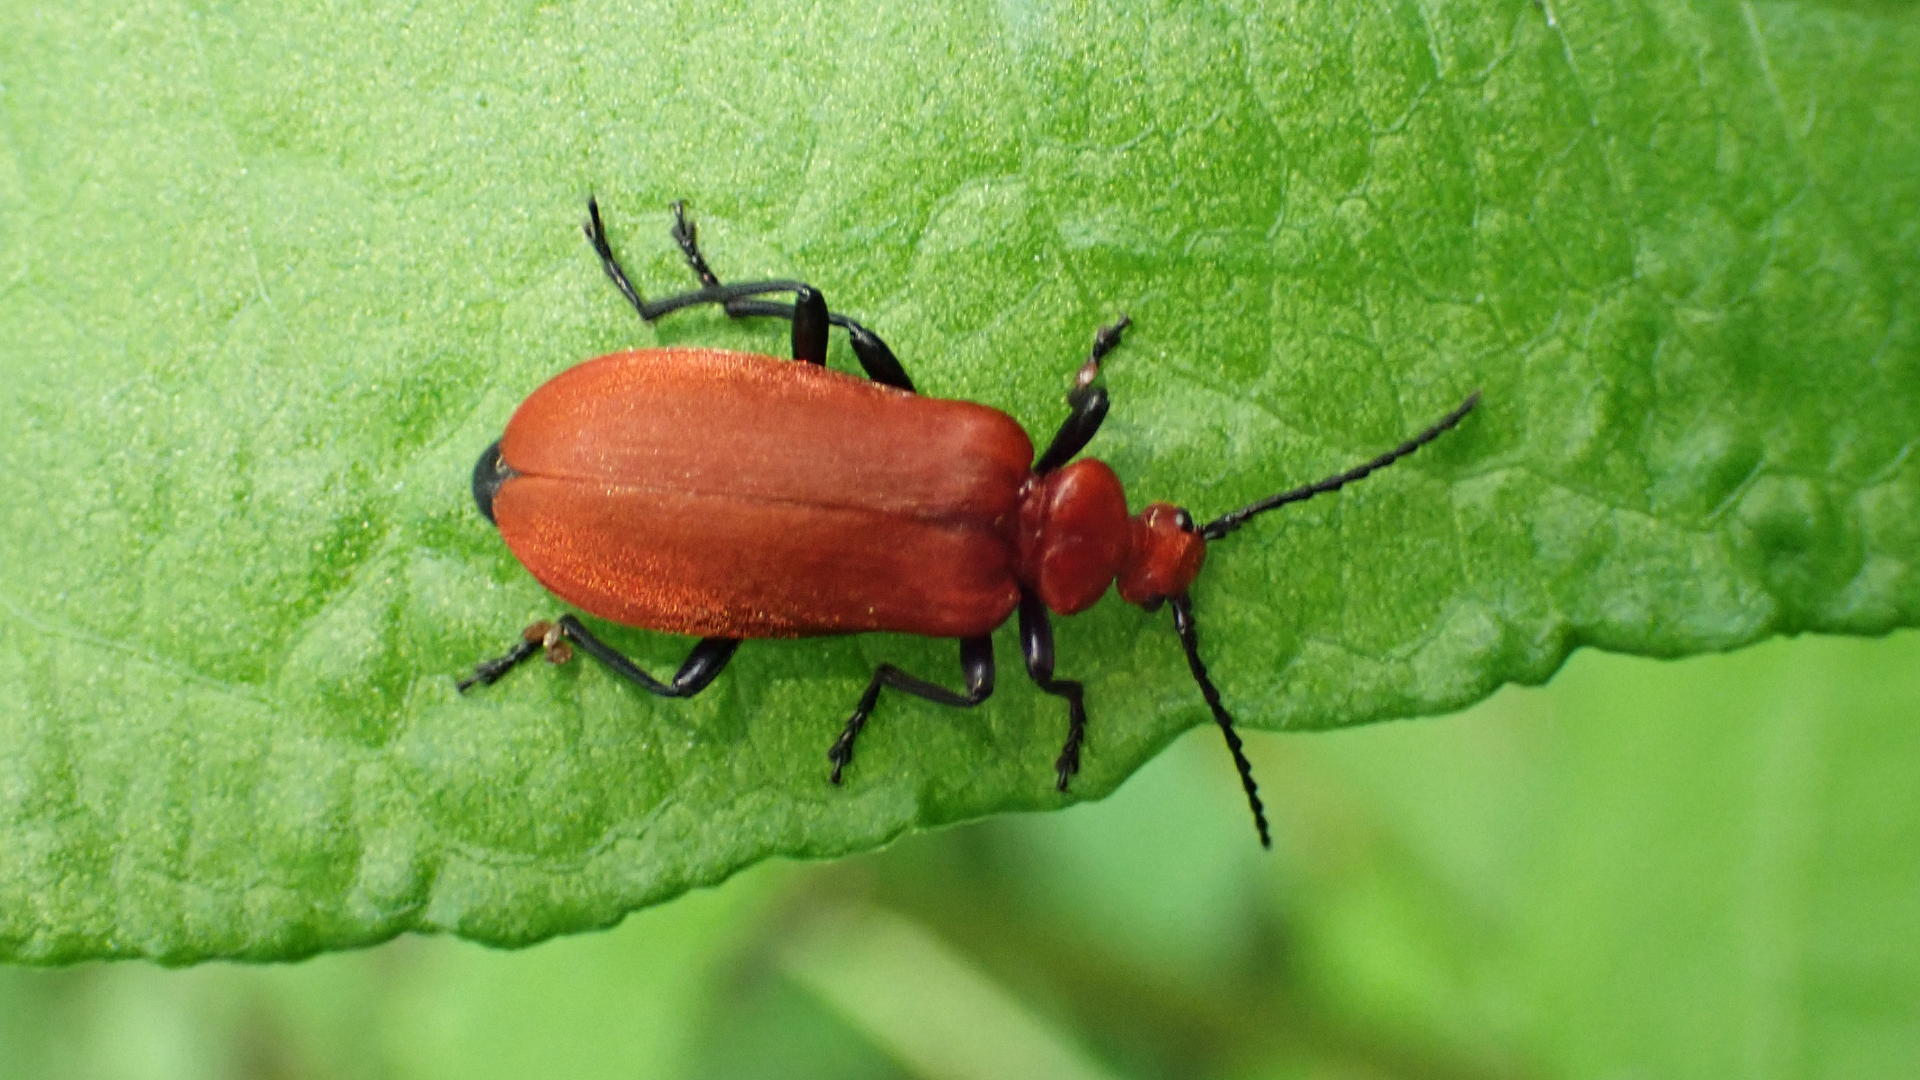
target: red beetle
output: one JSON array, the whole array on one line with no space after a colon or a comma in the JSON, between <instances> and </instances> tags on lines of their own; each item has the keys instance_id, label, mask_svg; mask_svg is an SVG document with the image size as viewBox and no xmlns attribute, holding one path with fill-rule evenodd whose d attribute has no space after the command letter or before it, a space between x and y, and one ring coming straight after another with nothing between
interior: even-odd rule
<instances>
[{"instance_id":1,"label":"red beetle","mask_svg":"<svg viewBox=\"0 0 1920 1080\"><path fill-rule=\"evenodd\" d=\"M866 327L829 310L817 289L790 279L724 286L707 266L679 202L672 232L702 288L653 302L642 299L612 253L597 205L591 198L585 232L614 284L647 322L682 307L718 303L732 316L771 316L791 321L794 363L746 353L680 348L629 350L582 363L549 381L523 403L474 469L473 496L518 559L549 589L580 609L612 622L702 638L670 682L660 683L569 615L532 625L508 654L481 663L459 689L490 683L543 647L552 663L568 660L572 643L650 693L692 697L721 673L742 639L889 631L959 639L965 691L957 692L880 664L828 755L838 784L883 686L951 706L972 707L993 693L995 669L991 633L1017 611L1026 672L1044 692L1067 699L1070 728L1055 766L1059 791L1078 770L1086 722L1081 683L1055 678L1050 614L1085 611L1115 583L1122 598L1151 612L1170 604L1189 667L1235 759L1264 846L1271 840L1242 744L1198 654L1188 589L1202 566L1207 546L1263 511L1333 490L1404 457L1458 423L1477 403L1478 394L1402 445L1350 471L1251 504L1197 528L1186 510L1156 502L1130 518L1118 477L1098 459L1068 463L1094 436L1108 410L1108 394L1094 383L1102 357L1119 343L1127 317L1100 331L1068 397L1071 414L1040 456L1015 420L987 405L920 397L889 348ZM844 327L868 380L825 368L829 326ZM759 298L793 293L792 305Z\"/></svg>"}]
</instances>

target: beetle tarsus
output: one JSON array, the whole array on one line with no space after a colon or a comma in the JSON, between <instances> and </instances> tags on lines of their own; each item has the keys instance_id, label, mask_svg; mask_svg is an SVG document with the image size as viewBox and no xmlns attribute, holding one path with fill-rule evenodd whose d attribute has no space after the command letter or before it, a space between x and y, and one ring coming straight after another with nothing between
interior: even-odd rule
<instances>
[{"instance_id":1,"label":"beetle tarsus","mask_svg":"<svg viewBox=\"0 0 1920 1080\"><path fill-rule=\"evenodd\" d=\"M524 629L519 641L504 655L476 663L472 676L457 682L457 690L463 694L474 685L491 685L513 668L531 657L545 647L554 646L557 642L554 624L541 620ZM553 659L555 663L564 662L565 658Z\"/></svg>"},{"instance_id":2,"label":"beetle tarsus","mask_svg":"<svg viewBox=\"0 0 1920 1080\"><path fill-rule=\"evenodd\" d=\"M650 322L657 316L649 315L649 306L633 285L612 251L595 197L590 195L588 219L583 227L585 233L601 262L604 271L623 296L643 319Z\"/></svg>"},{"instance_id":3,"label":"beetle tarsus","mask_svg":"<svg viewBox=\"0 0 1920 1080\"><path fill-rule=\"evenodd\" d=\"M503 656L482 661L475 665L473 674L457 683L457 690L463 694L476 685L491 685L514 667L531 656L540 648L537 643L518 642Z\"/></svg>"},{"instance_id":4,"label":"beetle tarsus","mask_svg":"<svg viewBox=\"0 0 1920 1080\"><path fill-rule=\"evenodd\" d=\"M1055 763L1056 773L1056 791L1062 793L1068 792L1071 778L1079 773L1082 746L1084 742L1086 726L1084 712L1075 707L1067 739L1060 754Z\"/></svg>"},{"instance_id":5,"label":"beetle tarsus","mask_svg":"<svg viewBox=\"0 0 1920 1080\"><path fill-rule=\"evenodd\" d=\"M856 711L848 721L846 726L829 751L827 756L833 767L829 777L831 784L841 785L844 768L853 760L853 744L868 718L868 711Z\"/></svg>"},{"instance_id":6,"label":"beetle tarsus","mask_svg":"<svg viewBox=\"0 0 1920 1080\"><path fill-rule=\"evenodd\" d=\"M1092 351L1082 370L1091 369L1097 373L1099 363L1121 343L1123 332L1131 326L1130 315L1123 313L1111 324L1100 328L1096 333Z\"/></svg>"},{"instance_id":7,"label":"beetle tarsus","mask_svg":"<svg viewBox=\"0 0 1920 1080\"><path fill-rule=\"evenodd\" d=\"M698 247L696 226L686 217L684 200L676 200L670 205L675 221L670 231L673 238L679 246L688 265L705 287L718 289L722 284L711 270Z\"/></svg>"}]
</instances>

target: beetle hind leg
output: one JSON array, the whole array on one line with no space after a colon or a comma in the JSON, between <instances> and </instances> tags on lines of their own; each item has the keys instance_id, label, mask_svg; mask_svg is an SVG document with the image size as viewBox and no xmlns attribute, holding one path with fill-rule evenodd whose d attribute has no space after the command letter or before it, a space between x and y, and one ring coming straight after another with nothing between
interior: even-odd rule
<instances>
[{"instance_id":1,"label":"beetle hind leg","mask_svg":"<svg viewBox=\"0 0 1920 1080\"><path fill-rule=\"evenodd\" d=\"M504 655L479 662L471 675L457 683L457 690L462 694L475 685L491 685L511 670L547 646L554 633L553 624L543 621L532 624L523 631L521 638Z\"/></svg>"},{"instance_id":2,"label":"beetle hind leg","mask_svg":"<svg viewBox=\"0 0 1920 1080\"><path fill-rule=\"evenodd\" d=\"M961 665L967 689L964 693L958 693L911 675L890 664L881 664L875 671L855 710L826 756L832 764L830 782L841 784L843 771L852 760L854 743L876 705L883 685L932 702L962 708L972 708L989 698L994 690L995 668L991 636L983 636L961 640Z\"/></svg>"},{"instance_id":3,"label":"beetle hind leg","mask_svg":"<svg viewBox=\"0 0 1920 1080\"><path fill-rule=\"evenodd\" d=\"M675 220L670 233L680 248L688 265L705 288L716 289L721 288L721 283L711 270L698 247L696 226L686 217L684 200L677 200L670 205Z\"/></svg>"},{"instance_id":4,"label":"beetle hind leg","mask_svg":"<svg viewBox=\"0 0 1920 1080\"><path fill-rule=\"evenodd\" d=\"M730 285L723 284L713 272L699 246L696 225L687 217L684 200L672 203L674 223L669 232L703 288L652 302L640 299L614 261L596 207L591 201L587 231L611 278L641 314L649 321L677 308L717 302L731 318L772 317L793 322L793 357L814 364L825 364L828 326L846 328L855 357L873 381L912 392L915 386L891 350L878 335L844 314L830 312L818 290L801 281L777 280ZM794 304L762 299L768 293L794 292Z\"/></svg>"},{"instance_id":5,"label":"beetle hind leg","mask_svg":"<svg viewBox=\"0 0 1920 1080\"><path fill-rule=\"evenodd\" d=\"M734 638L704 638L696 645L671 680L664 683L650 676L633 661L595 636L572 615L565 615L554 622L538 622L525 629L520 640L504 655L477 664L473 674L456 685L462 694L475 685L489 685L544 648L550 663L561 664L571 659L575 645L621 677L660 697L691 697L703 690L722 672L741 642Z\"/></svg>"},{"instance_id":6,"label":"beetle hind leg","mask_svg":"<svg viewBox=\"0 0 1920 1080\"><path fill-rule=\"evenodd\" d=\"M590 195L588 207L589 215L582 228L600 261L607 276L622 295L643 319L650 322L661 313L649 314L651 305L638 293L612 250L596 199Z\"/></svg>"}]
</instances>

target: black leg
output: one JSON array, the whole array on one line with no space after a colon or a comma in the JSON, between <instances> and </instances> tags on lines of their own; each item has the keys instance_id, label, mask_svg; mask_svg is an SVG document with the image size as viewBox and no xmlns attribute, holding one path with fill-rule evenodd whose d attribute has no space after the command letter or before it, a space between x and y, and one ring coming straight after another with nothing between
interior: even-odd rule
<instances>
[{"instance_id":1,"label":"black leg","mask_svg":"<svg viewBox=\"0 0 1920 1080\"><path fill-rule=\"evenodd\" d=\"M792 321L792 355L794 359L819 365L825 365L831 316L823 298L817 290L804 284L795 289L795 303L788 305L750 299L737 299L723 302L723 308L732 318L769 314ZM726 289L708 265L698 245L697 229L686 216L684 201L676 201L671 206L675 220L670 232L680 248L689 267L702 284L702 293Z\"/></svg>"},{"instance_id":2,"label":"black leg","mask_svg":"<svg viewBox=\"0 0 1920 1080\"><path fill-rule=\"evenodd\" d=\"M914 386L890 348L874 333L844 314L827 313L828 324L847 328L856 358L873 381L913 392ZM706 290L724 288L698 248L696 227L686 218L683 201L672 204L676 220L671 234L681 248L688 265ZM735 299L724 302L724 310L732 317L772 317L795 321L795 358L802 357L799 319L805 299L797 295L795 305L755 299ZM823 347L818 354L824 357Z\"/></svg>"},{"instance_id":3,"label":"black leg","mask_svg":"<svg viewBox=\"0 0 1920 1080\"><path fill-rule=\"evenodd\" d=\"M721 283L708 266L698 247L696 227L686 218L684 201L677 201L671 204L675 221L670 233L680 247L689 266L705 288L720 288Z\"/></svg>"},{"instance_id":4,"label":"black leg","mask_svg":"<svg viewBox=\"0 0 1920 1080\"><path fill-rule=\"evenodd\" d=\"M960 642L961 665L967 689L964 693L957 693L908 674L889 664L879 665L842 732L827 754L833 768L829 779L836 784L841 783L843 770L852 760L854 743L876 704L882 687L887 686L936 703L968 709L987 699L994 690L995 668L991 636L984 636L964 639Z\"/></svg>"},{"instance_id":5,"label":"black leg","mask_svg":"<svg viewBox=\"0 0 1920 1080\"><path fill-rule=\"evenodd\" d=\"M827 320L830 325L844 327L849 333L849 341L857 361L872 381L914 393L916 387L890 348L878 335L852 319L839 313L828 313ZM761 316L795 320L796 305L749 299L728 302L725 307L728 314L737 317Z\"/></svg>"},{"instance_id":6,"label":"black leg","mask_svg":"<svg viewBox=\"0 0 1920 1080\"><path fill-rule=\"evenodd\" d=\"M1019 628L1025 665L1030 678L1046 693L1065 698L1069 705L1069 731L1061 753L1056 761L1056 790L1067 792L1070 779L1079 771L1081 751L1084 743L1086 724L1082 684L1076 681L1054 679L1054 646L1049 611L1036 593L1023 589L1019 611Z\"/></svg>"},{"instance_id":7,"label":"black leg","mask_svg":"<svg viewBox=\"0 0 1920 1080\"><path fill-rule=\"evenodd\" d=\"M828 313L829 325L846 328L855 358L873 381L911 392L916 388L891 350L879 336L852 319L840 313ZM736 317L770 317L795 320L796 305L753 299L726 301L725 309L729 315Z\"/></svg>"},{"instance_id":8,"label":"black leg","mask_svg":"<svg viewBox=\"0 0 1920 1080\"><path fill-rule=\"evenodd\" d=\"M848 330L851 345L858 362L873 381L914 393L915 386L891 350L879 336L863 326L844 316L831 316L832 321Z\"/></svg>"},{"instance_id":9,"label":"black leg","mask_svg":"<svg viewBox=\"0 0 1920 1080\"><path fill-rule=\"evenodd\" d=\"M825 366L829 342L829 312L824 299L818 291L810 287L804 286L796 292L791 324L792 353L794 360Z\"/></svg>"},{"instance_id":10,"label":"black leg","mask_svg":"<svg viewBox=\"0 0 1920 1080\"><path fill-rule=\"evenodd\" d=\"M1123 331L1130 325L1130 318L1123 314L1116 322L1099 330L1090 355L1076 374L1074 389L1067 396L1072 411L1047 448L1036 460L1033 470L1036 474L1044 474L1062 467L1078 453L1096 434L1108 411L1109 401L1105 390L1092 384L1098 374L1100 361L1120 343Z\"/></svg>"},{"instance_id":11,"label":"black leg","mask_svg":"<svg viewBox=\"0 0 1920 1080\"><path fill-rule=\"evenodd\" d=\"M491 685L509 671L538 652L554 634L554 627L548 622L537 622L526 628L520 640L501 656L481 661L475 666L473 674L457 683L458 692L464 693L474 685Z\"/></svg>"},{"instance_id":12,"label":"black leg","mask_svg":"<svg viewBox=\"0 0 1920 1080\"><path fill-rule=\"evenodd\" d=\"M563 663L572 658L571 642L621 676L653 694L665 697L691 697L707 687L724 669L740 643L738 639L702 638L669 683L662 683L644 672L630 659L596 637L571 615L565 615L553 623L539 622L529 626L518 643L503 656L477 664L473 675L457 684L462 693L475 684L490 685L511 669L545 647L550 663Z\"/></svg>"},{"instance_id":13,"label":"black leg","mask_svg":"<svg viewBox=\"0 0 1920 1080\"><path fill-rule=\"evenodd\" d=\"M804 282L781 279L724 286L712 271L698 247L696 229L686 217L683 202L673 203L675 223L671 231L689 266L702 283L702 289L650 301L640 296L613 255L595 199L590 198L585 231L611 280L642 318L650 322L678 309L705 304L720 304L730 317L776 317L794 322L794 358L824 364L826 326L846 327L857 360L873 381L912 392L914 385L888 346L876 335L847 316L828 312L817 291ZM794 292L797 303L789 304L759 299L769 293Z\"/></svg>"},{"instance_id":14,"label":"black leg","mask_svg":"<svg viewBox=\"0 0 1920 1080\"><path fill-rule=\"evenodd\" d=\"M801 281L777 280L728 286L716 283L703 289L652 301L644 299L634 287L612 251L595 199L589 198L589 219L584 226L585 233L599 258L608 277L643 319L650 322L678 309L709 303L723 304L775 292L794 292L811 288ZM696 274L705 268L703 259L696 267ZM682 241L683 250L691 241ZM708 270L704 276L712 277ZM792 318L790 308L787 317Z\"/></svg>"}]
</instances>

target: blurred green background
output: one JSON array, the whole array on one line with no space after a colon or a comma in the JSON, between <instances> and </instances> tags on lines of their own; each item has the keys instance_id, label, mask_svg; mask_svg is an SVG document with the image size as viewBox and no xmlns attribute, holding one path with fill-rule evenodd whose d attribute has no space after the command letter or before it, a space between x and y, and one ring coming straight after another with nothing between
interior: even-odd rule
<instances>
[{"instance_id":1,"label":"blurred green background","mask_svg":"<svg viewBox=\"0 0 1920 1080\"><path fill-rule=\"evenodd\" d=\"M11 1077L822 1077L1887 1077L1913 1075L1920 1047L1920 633L1873 641L1808 638L1668 663L1581 651L1545 689L1510 689L1460 716L1301 736L1252 735L1249 747L1276 825L1276 851L1258 851L1226 754L1212 729L1194 731L1103 803L917 835L873 855L822 865L768 864L599 932L506 954L447 939L404 938L380 948L285 966L210 965L176 972L141 964L0 970L0 1076Z\"/></svg>"}]
</instances>

